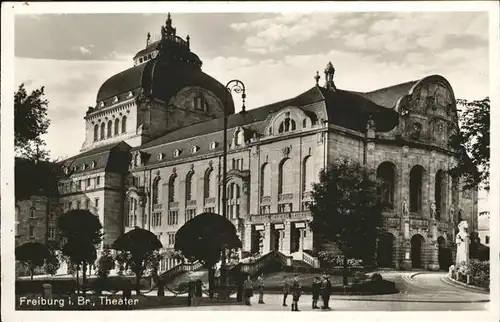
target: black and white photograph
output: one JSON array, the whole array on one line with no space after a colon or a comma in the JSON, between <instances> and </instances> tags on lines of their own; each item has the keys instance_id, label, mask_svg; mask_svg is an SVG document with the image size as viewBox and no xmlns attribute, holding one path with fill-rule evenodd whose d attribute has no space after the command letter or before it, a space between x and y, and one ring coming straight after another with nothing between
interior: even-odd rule
<instances>
[{"instance_id":1,"label":"black and white photograph","mask_svg":"<svg viewBox=\"0 0 500 322\"><path fill-rule=\"evenodd\" d=\"M190 312L208 312L210 317L230 311L232 318L250 319L246 312L261 313L262 318L330 319L347 312L375 319L371 311L412 314L444 311L465 320L498 321L498 167L489 144L499 127L490 126L490 102L499 105L498 88L499 7L493 2L436 3L279 2L147 3L2 3L2 177L2 259L2 315L6 321L36 319L53 321L76 311L130 311L181 318Z\"/></svg>"}]
</instances>

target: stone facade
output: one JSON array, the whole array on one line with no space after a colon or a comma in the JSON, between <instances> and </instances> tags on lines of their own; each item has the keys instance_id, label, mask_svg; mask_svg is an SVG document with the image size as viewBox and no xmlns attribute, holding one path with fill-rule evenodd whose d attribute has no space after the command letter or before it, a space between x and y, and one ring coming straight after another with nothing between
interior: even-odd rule
<instances>
[{"instance_id":1,"label":"stone facade","mask_svg":"<svg viewBox=\"0 0 500 322\"><path fill-rule=\"evenodd\" d=\"M452 87L445 78L436 75L367 93L353 92L338 89L333 82L334 69L331 63L325 72L326 83L322 87L318 83L309 90L293 98L250 110L246 115L233 114L234 103L221 84L194 68L182 65L192 57L183 48L186 59L178 61L161 51L150 61L132 68L143 68L141 79L145 79L144 73L151 73L153 80L161 75L150 72L156 68L178 64L179 86L171 86L154 95L155 84L136 82L137 88L120 91L120 84L113 85L115 75L101 87L95 107L89 108L86 118L87 137L81 153L63 162L66 177L60 184L62 209L84 205L96 212L104 226L104 244L110 244L122 233L137 226L150 230L158 236L166 249L173 249L175 232L189 219L203 212L221 213L223 113L228 112L228 147L227 216L234 224L243 243L243 252L264 254L272 250L278 250L299 260L304 258L304 250L314 250L313 234L308 224L312 218L307 206L311 201L311 185L318 180L318 173L338 158L346 157L360 162L373 169L384 182L383 197L391 210L384 213L384 232L379 239L377 257L379 267L444 269L458 220L467 220L470 227L477 227L477 191L461 191L459 179L449 177L446 171L455 165L454 155L448 146L447 138L458 129L456 105ZM102 140L89 139L94 133L94 123L121 112L131 116L127 120L133 134L118 134ZM169 269L176 262L169 260L161 264L162 269ZM119 106L121 97L127 105L126 110ZM91 182L89 187L80 188L80 182ZM187 44L176 40L181 47Z\"/></svg>"}]
</instances>

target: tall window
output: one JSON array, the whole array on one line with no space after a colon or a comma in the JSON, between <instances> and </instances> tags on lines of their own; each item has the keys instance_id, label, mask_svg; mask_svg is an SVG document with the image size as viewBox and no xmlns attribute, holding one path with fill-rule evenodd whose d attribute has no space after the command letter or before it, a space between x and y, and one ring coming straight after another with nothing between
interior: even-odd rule
<instances>
[{"instance_id":1,"label":"tall window","mask_svg":"<svg viewBox=\"0 0 500 322\"><path fill-rule=\"evenodd\" d=\"M137 213L137 208L138 202L137 204L137 199L133 198L129 198L128 201L128 215L125 219L125 226L129 227L133 227L137 225L137 216L136 211Z\"/></svg>"},{"instance_id":2,"label":"tall window","mask_svg":"<svg viewBox=\"0 0 500 322\"><path fill-rule=\"evenodd\" d=\"M287 112L285 119L280 123L278 131L279 133L283 133L296 130L296 121L290 118L290 114L291 113Z\"/></svg>"},{"instance_id":3,"label":"tall window","mask_svg":"<svg viewBox=\"0 0 500 322\"><path fill-rule=\"evenodd\" d=\"M268 196L272 195L271 194L271 173L270 164L266 163L262 165L261 170L261 192L260 190L261 197Z\"/></svg>"},{"instance_id":4,"label":"tall window","mask_svg":"<svg viewBox=\"0 0 500 322\"><path fill-rule=\"evenodd\" d=\"M107 136L109 139L112 135L112 122L110 119L107 124Z\"/></svg>"},{"instance_id":5,"label":"tall window","mask_svg":"<svg viewBox=\"0 0 500 322\"><path fill-rule=\"evenodd\" d=\"M152 201L153 205L155 205L159 203L159 188L160 178L158 178L153 181L152 190Z\"/></svg>"},{"instance_id":6,"label":"tall window","mask_svg":"<svg viewBox=\"0 0 500 322\"><path fill-rule=\"evenodd\" d=\"M446 211L447 187L447 177L444 171L440 170L436 172L435 181L435 197L436 213L435 215L438 220L445 215Z\"/></svg>"},{"instance_id":7,"label":"tall window","mask_svg":"<svg viewBox=\"0 0 500 322\"><path fill-rule=\"evenodd\" d=\"M286 159L282 160L279 166L278 190L278 194L282 194L289 193L292 191L293 186L293 182L291 177L291 173L293 173L293 169L291 167L291 163L290 159L286 158Z\"/></svg>"},{"instance_id":8,"label":"tall window","mask_svg":"<svg viewBox=\"0 0 500 322\"><path fill-rule=\"evenodd\" d=\"M169 198L169 202L174 202L175 200L176 179L177 176L174 173L170 178L168 188L169 186L168 192Z\"/></svg>"},{"instance_id":9,"label":"tall window","mask_svg":"<svg viewBox=\"0 0 500 322\"><path fill-rule=\"evenodd\" d=\"M120 122L121 121L117 118L116 117L114 124L114 134L115 136L119 134Z\"/></svg>"},{"instance_id":10,"label":"tall window","mask_svg":"<svg viewBox=\"0 0 500 322\"><path fill-rule=\"evenodd\" d=\"M306 156L303 161L302 168L302 191L304 192L313 190L312 189L312 185L314 181L314 170L312 161L310 156Z\"/></svg>"},{"instance_id":11,"label":"tall window","mask_svg":"<svg viewBox=\"0 0 500 322\"><path fill-rule=\"evenodd\" d=\"M192 178L194 173L195 172L191 171L187 174L185 183L186 187L186 201L191 200L192 200Z\"/></svg>"},{"instance_id":12,"label":"tall window","mask_svg":"<svg viewBox=\"0 0 500 322\"><path fill-rule=\"evenodd\" d=\"M123 116L122 121L122 126L121 124L122 128L121 131L122 133L126 133L127 125L127 117L125 116Z\"/></svg>"},{"instance_id":13,"label":"tall window","mask_svg":"<svg viewBox=\"0 0 500 322\"><path fill-rule=\"evenodd\" d=\"M30 218L33 218L31 219L35 218L35 213L36 209L33 207L31 208L30 209Z\"/></svg>"},{"instance_id":14,"label":"tall window","mask_svg":"<svg viewBox=\"0 0 500 322\"><path fill-rule=\"evenodd\" d=\"M102 123L100 129L100 138L101 140L105 139L105 123Z\"/></svg>"},{"instance_id":15,"label":"tall window","mask_svg":"<svg viewBox=\"0 0 500 322\"><path fill-rule=\"evenodd\" d=\"M168 212L167 224L170 225L177 225L178 223L178 210L172 210Z\"/></svg>"},{"instance_id":16,"label":"tall window","mask_svg":"<svg viewBox=\"0 0 500 322\"><path fill-rule=\"evenodd\" d=\"M424 170L421 166L417 165L412 168L410 172L410 212L421 212L422 206L422 189Z\"/></svg>"},{"instance_id":17,"label":"tall window","mask_svg":"<svg viewBox=\"0 0 500 322\"><path fill-rule=\"evenodd\" d=\"M383 162L378 166L377 171L377 177L381 182L381 186L379 192L383 203L387 206L393 206L394 202L395 180L395 174L396 169L394 164L390 162Z\"/></svg>"},{"instance_id":18,"label":"tall window","mask_svg":"<svg viewBox=\"0 0 500 322\"><path fill-rule=\"evenodd\" d=\"M209 198L211 197L213 193L213 189L212 187L213 181L212 176L214 172L212 168L206 170L204 178L204 198Z\"/></svg>"},{"instance_id":19,"label":"tall window","mask_svg":"<svg viewBox=\"0 0 500 322\"><path fill-rule=\"evenodd\" d=\"M94 141L98 141L99 139L99 135L98 137L99 131L99 125L95 124L97 125L94 125Z\"/></svg>"},{"instance_id":20,"label":"tall window","mask_svg":"<svg viewBox=\"0 0 500 322\"><path fill-rule=\"evenodd\" d=\"M239 218L240 214L240 204L241 192L240 185L231 182L227 188L227 196L228 200L227 205L227 213L229 218L232 219Z\"/></svg>"}]
</instances>

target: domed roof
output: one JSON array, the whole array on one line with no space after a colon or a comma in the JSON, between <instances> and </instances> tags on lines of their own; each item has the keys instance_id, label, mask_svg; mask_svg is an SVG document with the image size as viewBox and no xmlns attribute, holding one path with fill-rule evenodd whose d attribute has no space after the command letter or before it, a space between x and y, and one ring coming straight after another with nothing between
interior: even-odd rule
<instances>
[{"instance_id":1,"label":"domed roof","mask_svg":"<svg viewBox=\"0 0 500 322\"><path fill-rule=\"evenodd\" d=\"M190 51L189 36L184 40L176 35L176 29L172 27L169 13L166 25L161 27L161 40L149 43L150 37L148 33L148 45L134 56L134 60L140 57L151 55L151 59L123 71L111 77L103 83L97 94L96 100L98 105L102 103L105 108L115 96L121 99L124 94L127 98L136 97L141 91L146 95L151 95L167 102L179 90L187 86L198 86L209 90L223 101L227 95L225 86L212 77L201 71L202 62L196 54ZM229 94L230 106L232 106L232 99Z\"/></svg>"}]
</instances>

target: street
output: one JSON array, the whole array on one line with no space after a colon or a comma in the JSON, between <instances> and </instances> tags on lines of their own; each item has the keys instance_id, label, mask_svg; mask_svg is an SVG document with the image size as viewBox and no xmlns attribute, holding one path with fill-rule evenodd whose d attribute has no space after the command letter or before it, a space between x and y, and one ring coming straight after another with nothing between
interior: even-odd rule
<instances>
[{"instance_id":1,"label":"street","mask_svg":"<svg viewBox=\"0 0 500 322\"><path fill-rule=\"evenodd\" d=\"M446 273L421 272L415 275L415 272L380 272L385 279L394 281L401 292L397 294L357 296L332 296L330 302L331 311L449 311L489 310L489 294L480 293L445 283L443 279ZM185 307L165 308L156 310L191 310L240 311L244 310L253 311L279 311L290 310L291 296L287 301L288 307L282 307L282 296L278 294L265 294L264 298L265 304L256 304L257 296L252 297L252 306L235 305L219 306ZM313 311L311 306L312 296L308 294L301 296L298 310L305 311Z\"/></svg>"}]
</instances>

